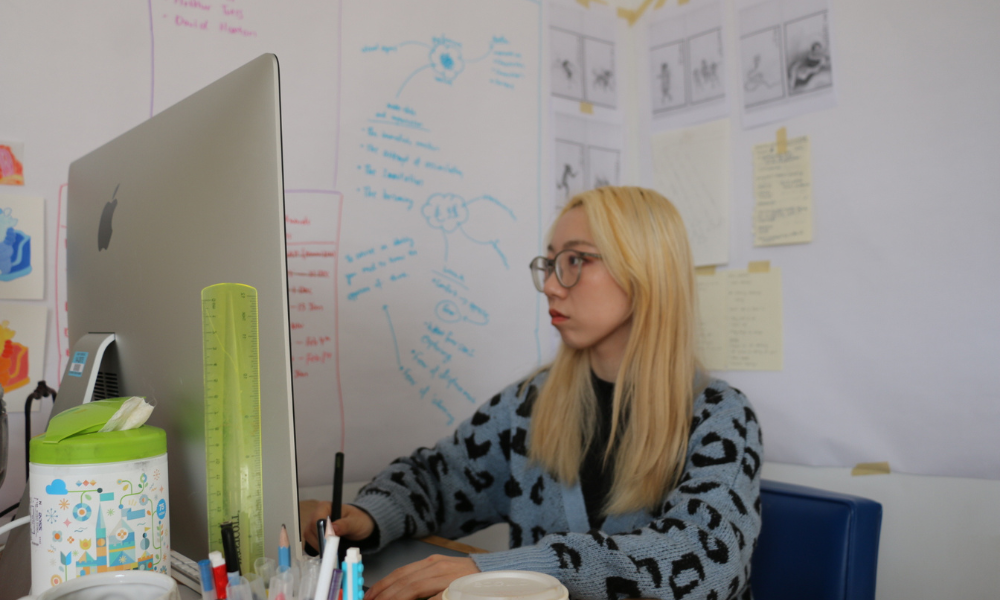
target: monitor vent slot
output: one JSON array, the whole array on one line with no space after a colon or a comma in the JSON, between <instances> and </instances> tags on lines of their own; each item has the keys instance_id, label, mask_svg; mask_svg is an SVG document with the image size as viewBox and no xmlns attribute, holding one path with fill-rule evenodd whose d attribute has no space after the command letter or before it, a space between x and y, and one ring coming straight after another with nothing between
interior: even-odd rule
<instances>
[{"instance_id":1,"label":"monitor vent slot","mask_svg":"<svg viewBox=\"0 0 1000 600\"><path fill-rule=\"evenodd\" d=\"M96 401L111 398L115 398L119 397L118 378L116 373L99 371L95 383L92 399Z\"/></svg>"}]
</instances>

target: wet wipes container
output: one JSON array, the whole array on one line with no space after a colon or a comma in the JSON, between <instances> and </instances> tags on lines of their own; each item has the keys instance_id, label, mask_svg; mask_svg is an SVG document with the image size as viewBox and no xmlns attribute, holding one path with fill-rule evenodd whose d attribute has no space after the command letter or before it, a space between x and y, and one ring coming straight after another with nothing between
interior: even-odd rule
<instances>
[{"instance_id":1,"label":"wet wipes container","mask_svg":"<svg viewBox=\"0 0 1000 600\"><path fill-rule=\"evenodd\" d=\"M29 453L32 594L39 594L60 583L94 573L134 570L145 570L170 574L170 559L166 435L162 429L142 424L153 409L140 398L119 398L92 402L66 410L52 418L46 433L31 439Z\"/></svg>"}]
</instances>

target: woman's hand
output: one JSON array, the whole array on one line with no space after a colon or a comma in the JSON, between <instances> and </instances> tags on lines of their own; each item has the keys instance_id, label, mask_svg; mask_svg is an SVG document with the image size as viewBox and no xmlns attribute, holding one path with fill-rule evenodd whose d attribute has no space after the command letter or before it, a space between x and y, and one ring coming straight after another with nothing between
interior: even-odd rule
<instances>
[{"instance_id":1,"label":"woman's hand","mask_svg":"<svg viewBox=\"0 0 1000 600\"><path fill-rule=\"evenodd\" d=\"M429 598L433 600L442 600L443 591L457 578L480 572L474 561L470 558L433 555L425 559L401 567L373 585L365 594L364 600L415 600L421 598Z\"/></svg>"},{"instance_id":2,"label":"woman's hand","mask_svg":"<svg viewBox=\"0 0 1000 600\"><path fill-rule=\"evenodd\" d=\"M374 523L369 514L355 506L344 504L341 510L341 518L333 523L334 533L343 538L351 540L362 540L371 535L374 529ZM300 501L299 508L302 526L301 532L303 541L315 548L320 548L320 543L316 529L316 521L329 518L332 506L331 502L324 502L313 500Z\"/></svg>"}]
</instances>

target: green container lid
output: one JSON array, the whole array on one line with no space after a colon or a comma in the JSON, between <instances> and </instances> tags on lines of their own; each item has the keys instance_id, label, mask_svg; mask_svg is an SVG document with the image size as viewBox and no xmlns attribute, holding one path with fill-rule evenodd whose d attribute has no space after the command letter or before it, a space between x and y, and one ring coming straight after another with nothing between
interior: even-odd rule
<instances>
[{"instance_id":1,"label":"green container lid","mask_svg":"<svg viewBox=\"0 0 1000 600\"><path fill-rule=\"evenodd\" d=\"M167 452L166 435L162 429L144 425L127 431L98 432L128 398L118 398L92 402L63 411L51 419L47 432L32 439L30 443L30 463L58 465L69 464L93 464L123 462L151 458Z\"/></svg>"}]
</instances>

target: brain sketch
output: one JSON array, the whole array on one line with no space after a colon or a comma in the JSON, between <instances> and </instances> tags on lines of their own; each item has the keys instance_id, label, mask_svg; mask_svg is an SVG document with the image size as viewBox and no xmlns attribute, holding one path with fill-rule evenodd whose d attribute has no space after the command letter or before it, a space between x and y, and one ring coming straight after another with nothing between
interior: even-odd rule
<instances>
[{"instance_id":1,"label":"brain sketch","mask_svg":"<svg viewBox=\"0 0 1000 600\"><path fill-rule=\"evenodd\" d=\"M442 230L447 233L453 232L468 220L469 214L468 208L464 199L457 195L448 193L437 193L430 196L421 209L422 214L430 227Z\"/></svg>"},{"instance_id":2,"label":"brain sketch","mask_svg":"<svg viewBox=\"0 0 1000 600\"><path fill-rule=\"evenodd\" d=\"M430 61L439 81L450 83L464 70L465 62L462 56L462 49L460 44L446 38L435 38L435 42L430 52Z\"/></svg>"},{"instance_id":3,"label":"brain sketch","mask_svg":"<svg viewBox=\"0 0 1000 600\"><path fill-rule=\"evenodd\" d=\"M429 227L440 230L444 238L445 247L444 260L448 261L449 235L458 232L466 239L473 243L492 247L503 263L505 267L509 268L506 257L500 247L500 239L478 239L463 227L470 221L470 206L481 201L487 202L482 206L498 208L502 213L507 215L512 221L516 221L514 214L509 208L491 196L483 195L468 201L464 200L461 196L451 193L435 193L430 196L421 208L421 213ZM486 215L480 214L478 221L482 222Z\"/></svg>"},{"instance_id":4,"label":"brain sketch","mask_svg":"<svg viewBox=\"0 0 1000 600\"><path fill-rule=\"evenodd\" d=\"M489 44L487 49L482 55L472 58L465 58L463 54L463 44L444 36L432 38L431 44L421 41L406 41L399 44L399 48L408 47L426 48L427 54L427 62L410 73L403 81L397 92L396 97L400 96L407 85L416 75L429 69L433 72L435 80L450 85L464 70L467 65L482 61L492 55L498 39L494 38ZM507 43L502 38L499 43Z\"/></svg>"}]
</instances>

